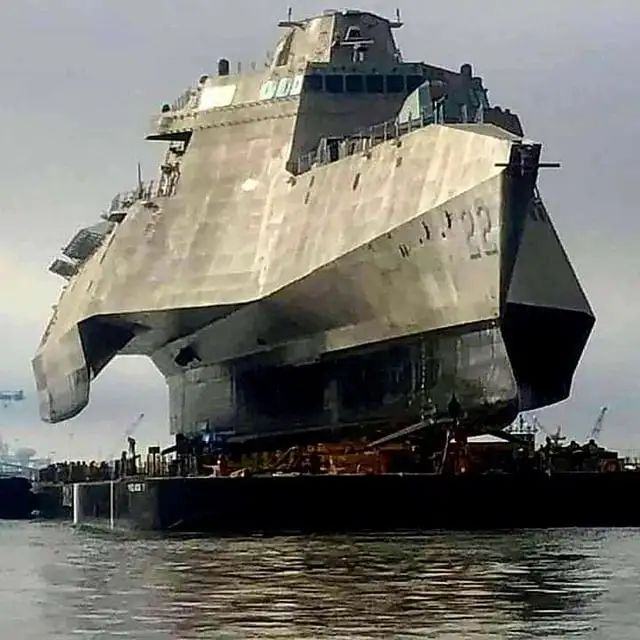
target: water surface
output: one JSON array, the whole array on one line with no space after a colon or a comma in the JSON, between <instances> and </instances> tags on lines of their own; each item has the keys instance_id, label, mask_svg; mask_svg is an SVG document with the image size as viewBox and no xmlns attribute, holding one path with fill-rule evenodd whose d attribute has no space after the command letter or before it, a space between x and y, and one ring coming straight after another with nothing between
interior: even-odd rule
<instances>
[{"instance_id":1,"label":"water surface","mask_svg":"<svg viewBox=\"0 0 640 640\"><path fill-rule=\"evenodd\" d=\"M543 638L595 638L636 639L640 637L640 530L554 530L475 534L452 533L301 537L176 539L117 537L75 530L66 525L0 522L0 615L3 637L17 640L89 638L182 639L288 639Z\"/></svg>"}]
</instances>

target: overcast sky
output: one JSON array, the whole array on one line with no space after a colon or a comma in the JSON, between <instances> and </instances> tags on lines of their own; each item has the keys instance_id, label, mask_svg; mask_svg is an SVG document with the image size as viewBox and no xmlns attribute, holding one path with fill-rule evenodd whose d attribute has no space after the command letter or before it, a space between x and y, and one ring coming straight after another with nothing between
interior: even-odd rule
<instances>
[{"instance_id":1,"label":"overcast sky","mask_svg":"<svg viewBox=\"0 0 640 640\"><path fill-rule=\"evenodd\" d=\"M4 151L0 157L0 389L24 388L29 397L23 404L0 410L0 434L12 444L31 444L43 454L104 456L119 449L125 427L142 411L147 415L138 433L144 444L168 441L167 400L163 379L146 359L118 358L94 383L90 408L65 426L40 424L29 363L61 286L61 279L47 272L48 264L79 227L94 223L114 193L134 186L136 162L141 161L147 175L154 174L163 143L144 142L145 123L164 101L171 101L204 72L212 72L220 55L242 63L261 62L279 34L276 25L291 4L296 17L314 14L332 6L313 0L1 0L0 5L0 123ZM562 162L562 169L545 171L540 183L548 208L596 313L598 322L578 371L571 400L538 414L550 426L562 422L570 436L585 437L601 404L611 407L602 440L611 446L640 448L637 420L640 404L638 349L640 330L637 287L640 273L639 157L640 141L640 2L636 0L543 0L512 2L501 0L450 0L443 2L369 0L357 7L392 16L400 5L406 25L397 35L405 58L456 68L468 61L489 87L491 100L520 114L528 136L544 143L544 159Z\"/></svg>"}]
</instances>

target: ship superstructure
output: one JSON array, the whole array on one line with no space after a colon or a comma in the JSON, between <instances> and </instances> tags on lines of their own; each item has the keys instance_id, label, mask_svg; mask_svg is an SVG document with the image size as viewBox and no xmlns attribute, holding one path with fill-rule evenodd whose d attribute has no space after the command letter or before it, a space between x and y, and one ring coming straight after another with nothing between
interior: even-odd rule
<instances>
[{"instance_id":1,"label":"ship superstructure","mask_svg":"<svg viewBox=\"0 0 640 640\"><path fill-rule=\"evenodd\" d=\"M147 138L168 145L157 182L115 198L103 221L78 232L51 268L67 282L34 361L43 420L57 422L73 417L87 405L91 380L119 353L148 354L168 380L172 433L195 434L205 428L240 441L282 434L334 431L349 427L394 428L446 414L452 396L458 400L468 424L501 429L519 412L564 400L595 319L558 238L536 186L542 146L525 138L518 116L490 104L482 81L466 63L456 72L421 63L403 62L393 34L399 23L362 11L333 11L308 19L280 23L285 31L267 68L234 74L222 59L216 76L202 76L196 86L154 118Z\"/></svg>"}]
</instances>

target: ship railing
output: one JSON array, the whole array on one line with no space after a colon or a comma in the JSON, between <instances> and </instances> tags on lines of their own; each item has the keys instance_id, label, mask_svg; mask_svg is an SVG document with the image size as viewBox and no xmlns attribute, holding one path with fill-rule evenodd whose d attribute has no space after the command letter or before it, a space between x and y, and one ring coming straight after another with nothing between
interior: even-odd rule
<instances>
[{"instance_id":1,"label":"ship railing","mask_svg":"<svg viewBox=\"0 0 640 640\"><path fill-rule=\"evenodd\" d=\"M422 113L419 117L410 117L406 120L396 119L374 125L351 136L340 140L323 139L318 148L299 157L294 168L297 175L307 172L314 167L328 164L359 153L368 154L372 148L385 142L398 139L414 131L435 123L437 118Z\"/></svg>"},{"instance_id":2,"label":"ship railing","mask_svg":"<svg viewBox=\"0 0 640 640\"><path fill-rule=\"evenodd\" d=\"M44 345L48 339L55 324L57 320L58 316L58 305L52 305L52 313L48 323L47 324L43 334L40 342L40 346Z\"/></svg>"},{"instance_id":3,"label":"ship railing","mask_svg":"<svg viewBox=\"0 0 640 640\"><path fill-rule=\"evenodd\" d=\"M640 471L640 450L636 449L625 449L620 451L620 456L622 460L624 469L629 470Z\"/></svg>"},{"instance_id":4,"label":"ship railing","mask_svg":"<svg viewBox=\"0 0 640 640\"><path fill-rule=\"evenodd\" d=\"M142 182L139 187L133 190L118 193L112 200L109 209L109 213L113 213L117 212L126 211L134 204L139 201L150 200L157 195L157 187L155 181Z\"/></svg>"},{"instance_id":5,"label":"ship railing","mask_svg":"<svg viewBox=\"0 0 640 640\"><path fill-rule=\"evenodd\" d=\"M107 213L102 215L104 219L115 222L121 222L124 218L131 207L138 202L150 201L156 198L170 197L175 195L180 178L180 162L167 162L161 166L161 175L158 181L153 180L141 183L138 188L131 190L119 193L113 198L109 206Z\"/></svg>"},{"instance_id":6,"label":"ship railing","mask_svg":"<svg viewBox=\"0 0 640 640\"><path fill-rule=\"evenodd\" d=\"M188 108L188 109L195 108L199 94L198 90L193 87L189 87L186 91L177 98L171 105L171 111L176 112L181 111Z\"/></svg>"},{"instance_id":7,"label":"ship railing","mask_svg":"<svg viewBox=\"0 0 640 640\"><path fill-rule=\"evenodd\" d=\"M184 133L193 129L197 114L196 110L191 109L179 111L165 111L158 115L153 116L149 121L147 138L152 139L159 139L163 140L180 139L180 136L184 136Z\"/></svg>"},{"instance_id":8,"label":"ship railing","mask_svg":"<svg viewBox=\"0 0 640 640\"><path fill-rule=\"evenodd\" d=\"M149 123L147 137L149 139L166 139L162 136L178 135L193 128L202 89L193 87L188 89L172 103L167 103L163 105L160 113L152 117Z\"/></svg>"},{"instance_id":9,"label":"ship railing","mask_svg":"<svg viewBox=\"0 0 640 640\"><path fill-rule=\"evenodd\" d=\"M147 454L146 460L137 456L133 458L129 457L112 460L85 462L65 462L51 463L47 466L36 470L38 474L38 480L43 483L61 483L65 484L99 482L114 480L142 478L208 475L208 470L198 465L197 458L193 455L184 457L180 460L167 458L158 453Z\"/></svg>"}]
</instances>

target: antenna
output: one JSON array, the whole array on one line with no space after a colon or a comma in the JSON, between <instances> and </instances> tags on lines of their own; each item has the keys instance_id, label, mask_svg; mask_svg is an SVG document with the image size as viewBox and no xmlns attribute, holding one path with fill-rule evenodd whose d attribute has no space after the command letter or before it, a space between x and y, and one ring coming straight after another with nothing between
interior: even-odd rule
<instances>
[{"instance_id":1,"label":"antenna","mask_svg":"<svg viewBox=\"0 0 640 640\"><path fill-rule=\"evenodd\" d=\"M403 23L401 17L401 13L400 8L396 8L396 18L394 22L390 22L390 27L393 29L397 29L402 27Z\"/></svg>"},{"instance_id":2,"label":"antenna","mask_svg":"<svg viewBox=\"0 0 640 640\"><path fill-rule=\"evenodd\" d=\"M293 11L292 7L289 7L287 13L287 20L283 20L278 23L280 27L290 28L295 27L300 28L304 28L304 22L297 22L292 20Z\"/></svg>"},{"instance_id":3,"label":"antenna","mask_svg":"<svg viewBox=\"0 0 640 640\"><path fill-rule=\"evenodd\" d=\"M139 161L137 164L137 175L138 193L140 197L142 196L143 188L142 175L141 164Z\"/></svg>"}]
</instances>

